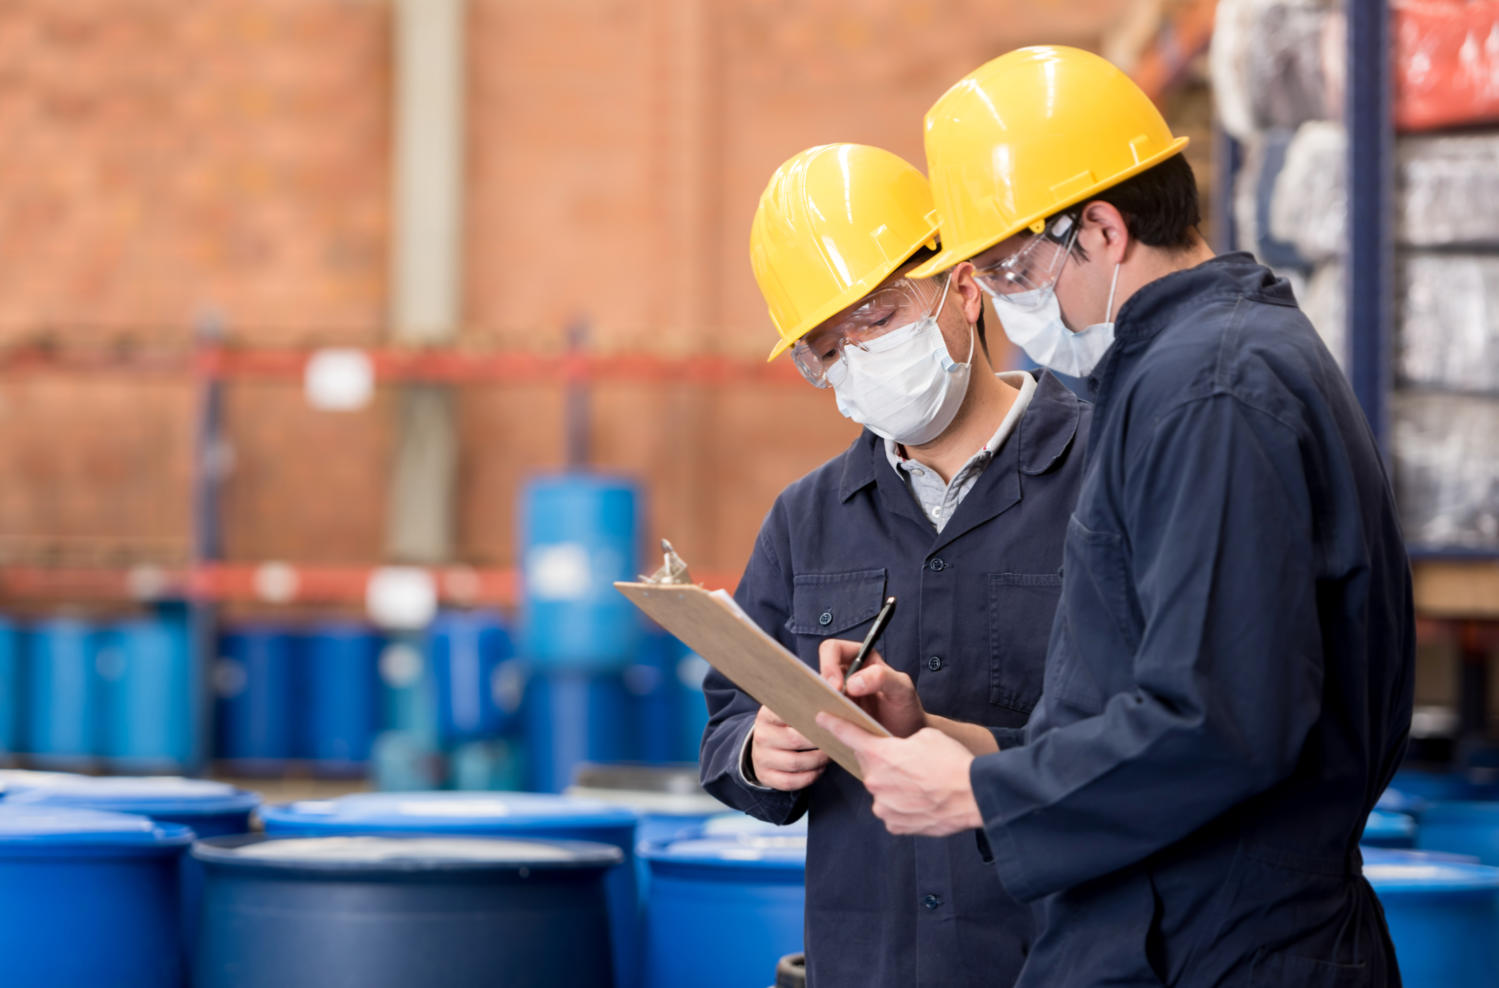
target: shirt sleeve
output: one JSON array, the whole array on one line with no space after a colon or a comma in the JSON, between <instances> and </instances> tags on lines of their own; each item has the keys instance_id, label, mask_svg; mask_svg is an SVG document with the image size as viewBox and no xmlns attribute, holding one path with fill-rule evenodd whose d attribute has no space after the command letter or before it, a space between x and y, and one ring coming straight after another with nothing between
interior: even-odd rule
<instances>
[{"instance_id":1,"label":"shirt sleeve","mask_svg":"<svg viewBox=\"0 0 1499 988\"><path fill-rule=\"evenodd\" d=\"M747 747L760 704L713 668L703 680L709 715L700 750L700 777L705 790L727 805L773 824L793 823L805 810L805 792L788 793L751 782L742 771L743 760L749 758ZM774 547L775 510L763 525L753 553L735 593L735 599L758 626L789 649L795 650L785 626L790 612L791 575L783 570Z\"/></svg>"},{"instance_id":2,"label":"shirt sleeve","mask_svg":"<svg viewBox=\"0 0 1499 988\"><path fill-rule=\"evenodd\" d=\"M1131 580L1142 620L1138 644L1116 636L1120 661L1131 663L1134 688L1110 696L1097 715L1046 730L1025 746L977 758L970 773L1001 878L1013 896L1030 901L1140 862L1290 775L1320 709L1324 668L1316 596L1316 551L1307 472L1295 429L1227 394L1190 401L1162 417L1141 453L1127 468L1119 505L1130 562L1114 578Z\"/></svg>"}]
</instances>

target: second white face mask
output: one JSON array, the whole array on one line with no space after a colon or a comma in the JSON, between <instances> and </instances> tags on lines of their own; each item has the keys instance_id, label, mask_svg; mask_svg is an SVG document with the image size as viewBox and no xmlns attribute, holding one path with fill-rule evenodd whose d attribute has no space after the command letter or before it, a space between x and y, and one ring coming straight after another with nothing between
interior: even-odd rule
<instances>
[{"instance_id":1,"label":"second white face mask","mask_svg":"<svg viewBox=\"0 0 1499 988\"><path fill-rule=\"evenodd\" d=\"M1052 287L1008 295L992 291L981 285L992 300L1007 337L1039 365L1070 376L1085 377L1095 368L1114 341L1114 323L1109 320L1119 268L1116 264L1104 320L1076 332L1070 331L1063 320L1059 302Z\"/></svg>"},{"instance_id":2,"label":"second white face mask","mask_svg":"<svg viewBox=\"0 0 1499 988\"><path fill-rule=\"evenodd\" d=\"M935 439L951 424L967 392L975 336L971 328L969 358L962 362L952 360L935 314L881 336L862 347L847 346L827 375L834 388L839 412L880 436L905 445L922 445ZM946 286L938 311L946 297Z\"/></svg>"}]
</instances>

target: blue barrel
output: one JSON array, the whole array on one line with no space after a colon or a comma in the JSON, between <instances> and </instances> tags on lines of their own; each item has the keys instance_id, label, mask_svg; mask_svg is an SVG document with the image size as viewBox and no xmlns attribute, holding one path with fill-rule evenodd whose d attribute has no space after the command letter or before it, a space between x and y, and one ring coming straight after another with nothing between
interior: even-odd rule
<instances>
[{"instance_id":1,"label":"blue barrel","mask_svg":"<svg viewBox=\"0 0 1499 988\"><path fill-rule=\"evenodd\" d=\"M132 777L71 776L20 783L22 789L7 796L7 803L93 810L140 815L158 823L186 825L197 838L244 834L251 830L251 815L260 802L259 795L219 782L170 776ZM201 871L189 860L182 862L180 899L184 942L191 943L195 932L202 881Z\"/></svg>"},{"instance_id":2,"label":"blue barrel","mask_svg":"<svg viewBox=\"0 0 1499 988\"><path fill-rule=\"evenodd\" d=\"M426 737L416 732L389 730L378 733L372 748L370 775L375 788L384 791L423 791L444 787L448 777L447 755Z\"/></svg>"},{"instance_id":3,"label":"blue barrel","mask_svg":"<svg viewBox=\"0 0 1499 988\"><path fill-rule=\"evenodd\" d=\"M1375 809L1368 817L1360 842L1364 846L1391 848L1411 848L1415 847L1417 826L1414 818L1406 814Z\"/></svg>"},{"instance_id":4,"label":"blue barrel","mask_svg":"<svg viewBox=\"0 0 1499 988\"><path fill-rule=\"evenodd\" d=\"M393 634L382 650L378 664L381 699L380 726L384 729L418 737L429 746L437 745L436 707L435 688L431 671L426 661L423 638L413 633Z\"/></svg>"},{"instance_id":5,"label":"blue barrel","mask_svg":"<svg viewBox=\"0 0 1499 988\"><path fill-rule=\"evenodd\" d=\"M806 836L705 836L640 846L650 868L650 893L646 911L645 982L654 988L693 988L710 984L720 988L763 988L782 956L802 951Z\"/></svg>"},{"instance_id":6,"label":"blue barrel","mask_svg":"<svg viewBox=\"0 0 1499 988\"><path fill-rule=\"evenodd\" d=\"M633 700L621 673L533 669L527 681L525 705L525 738L531 788L543 792L560 792L571 783L574 772L585 762L608 763L635 760Z\"/></svg>"},{"instance_id":7,"label":"blue barrel","mask_svg":"<svg viewBox=\"0 0 1499 988\"><path fill-rule=\"evenodd\" d=\"M24 632L18 625L0 618L0 757L21 751L23 743L22 718L24 707L22 700L23 694L23 658Z\"/></svg>"},{"instance_id":8,"label":"blue barrel","mask_svg":"<svg viewBox=\"0 0 1499 988\"><path fill-rule=\"evenodd\" d=\"M523 751L516 743L502 739L468 741L452 749L449 758L450 767L449 780L451 788L459 790L519 790L524 788L526 766Z\"/></svg>"},{"instance_id":9,"label":"blue barrel","mask_svg":"<svg viewBox=\"0 0 1499 988\"><path fill-rule=\"evenodd\" d=\"M178 908L178 861L193 837L185 826L158 823L138 816L44 806L15 806L8 799L0 805L0 978L8 988L57 988L61 986L109 985L113 988L175 988L184 984Z\"/></svg>"},{"instance_id":10,"label":"blue barrel","mask_svg":"<svg viewBox=\"0 0 1499 988\"><path fill-rule=\"evenodd\" d=\"M101 753L116 770L139 771L181 770L201 763L202 753L199 741L199 688L185 618L166 616L128 620L111 625L103 633L96 660L101 696Z\"/></svg>"},{"instance_id":11,"label":"blue barrel","mask_svg":"<svg viewBox=\"0 0 1499 988\"><path fill-rule=\"evenodd\" d=\"M1396 813L1401 813L1414 817L1418 817L1427 804L1426 800L1394 788L1387 788L1380 796L1376 804L1376 809Z\"/></svg>"},{"instance_id":12,"label":"blue barrel","mask_svg":"<svg viewBox=\"0 0 1499 988\"><path fill-rule=\"evenodd\" d=\"M616 847L596 843L463 837L367 836L359 837L247 837L214 839L195 845L193 853L207 873L203 927L193 968L196 988L325 988L332 985L388 988L438 984L444 988L486 988L499 984L550 986L609 986L612 982L603 876L623 857Z\"/></svg>"},{"instance_id":13,"label":"blue barrel","mask_svg":"<svg viewBox=\"0 0 1499 988\"><path fill-rule=\"evenodd\" d=\"M354 623L330 623L315 627L305 639L302 658L305 702L303 706L303 756L313 760L315 773L340 775L361 774L366 770L379 720L378 664L384 642L372 628Z\"/></svg>"},{"instance_id":14,"label":"blue barrel","mask_svg":"<svg viewBox=\"0 0 1499 988\"><path fill-rule=\"evenodd\" d=\"M744 813L729 811L718 814L706 821L702 828L702 834L709 836L762 837L787 836L799 836L805 838L808 831L808 822L805 814L790 824L780 825L767 822Z\"/></svg>"},{"instance_id":15,"label":"blue barrel","mask_svg":"<svg viewBox=\"0 0 1499 988\"><path fill-rule=\"evenodd\" d=\"M636 484L622 479L582 474L570 474L533 480L522 491L520 543L523 549L522 626L522 654L542 666L577 668L620 668L636 654L642 624L638 610L612 587L613 582L638 578L639 498Z\"/></svg>"},{"instance_id":16,"label":"blue barrel","mask_svg":"<svg viewBox=\"0 0 1499 988\"><path fill-rule=\"evenodd\" d=\"M708 714L701 684L708 665L674 637L658 630L645 632L636 660L625 669L624 682L633 698L639 759L646 762L661 763L696 761Z\"/></svg>"},{"instance_id":17,"label":"blue barrel","mask_svg":"<svg viewBox=\"0 0 1499 988\"><path fill-rule=\"evenodd\" d=\"M1417 833L1416 846L1422 849L1474 855L1486 865L1499 865L1499 802L1438 802L1430 805L1423 812Z\"/></svg>"},{"instance_id":18,"label":"blue barrel","mask_svg":"<svg viewBox=\"0 0 1499 988\"><path fill-rule=\"evenodd\" d=\"M37 623L30 635L26 675L27 701L25 723L25 749L37 764L70 767L90 762L98 750L99 688L95 662L100 637L91 625L76 619L56 619Z\"/></svg>"},{"instance_id":19,"label":"blue barrel","mask_svg":"<svg viewBox=\"0 0 1499 988\"><path fill-rule=\"evenodd\" d=\"M433 677L439 738L445 744L495 737L505 734L518 719L524 690L524 676L521 663L516 659L510 634L502 618L495 613L450 611L441 614L431 623L427 638L427 663Z\"/></svg>"},{"instance_id":20,"label":"blue barrel","mask_svg":"<svg viewBox=\"0 0 1499 988\"><path fill-rule=\"evenodd\" d=\"M711 819L724 813L724 805L701 789L697 764L656 765L635 763L608 764L585 764L576 769L574 784L565 791L567 796L627 807L639 816L636 842L662 842L697 833Z\"/></svg>"},{"instance_id":21,"label":"blue barrel","mask_svg":"<svg viewBox=\"0 0 1499 988\"><path fill-rule=\"evenodd\" d=\"M637 889L633 867L636 815L620 807L545 794L521 793L427 792L423 793L362 793L331 800L312 800L264 807L260 813L268 835L376 835L405 833L454 834L581 840L610 844L622 850L628 867L613 870L606 879L616 971L637 971L638 935L636 924Z\"/></svg>"},{"instance_id":22,"label":"blue barrel","mask_svg":"<svg viewBox=\"0 0 1499 988\"><path fill-rule=\"evenodd\" d=\"M214 680L216 696L216 757L232 763L235 771L253 775L282 773L288 760L295 756L294 716L299 707L296 686L297 668L293 636L283 628L270 625L248 625L225 632L220 638Z\"/></svg>"},{"instance_id":23,"label":"blue barrel","mask_svg":"<svg viewBox=\"0 0 1499 988\"><path fill-rule=\"evenodd\" d=\"M1404 861L1394 860L1365 861L1364 876L1376 891L1384 910L1405 988L1442 988L1499 984L1499 874L1499 868L1418 858Z\"/></svg>"},{"instance_id":24,"label":"blue barrel","mask_svg":"<svg viewBox=\"0 0 1499 988\"><path fill-rule=\"evenodd\" d=\"M1435 772L1413 769L1402 769L1395 774L1389 786L1408 796L1428 802L1499 800L1499 783L1485 775L1457 771L1445 772Z\"/></svg>"}]
</instances>

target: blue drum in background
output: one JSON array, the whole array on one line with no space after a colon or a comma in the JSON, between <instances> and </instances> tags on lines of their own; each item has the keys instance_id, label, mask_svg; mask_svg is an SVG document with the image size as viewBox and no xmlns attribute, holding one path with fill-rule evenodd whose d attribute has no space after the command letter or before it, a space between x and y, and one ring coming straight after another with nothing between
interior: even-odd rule
<instances>
[{"instance_id":1,"label":"blue drum in background","mask_svg":"<svg viewBox=\"0 0 1499 988\"><path fill-rule=\"evenodd\" d=\"M302 755L313 760L315 772L340 775L361 774L366 771L379 721L378 666L384 641L372 628L354 623L330 623L314 627L304 640L302 659L305 702L303 706Z\"/></svg>"},{"instance_id":2,"label":"blue drum in background","mask_svg":"<svg viewBox=\"0 0 1499 988\"><path fill-rule=\"evenodd\" d=\"M160 823L138 816L44 806L16 806L8 799L0 807L0 966L6 988L56 988L60 986L107 985L113 988L176 988L184 983L178 908L178 861L193 837L187 827Z\"/></svg>"},{"instance_id":3,"label":"blue drum in background","mask_svg":"<svg viewBox=\"0 0 1499 988\"><path fill-rule=\"evenodd\" d=\"M1376 804L1377 810L1406 814L1413 817L1418 817L1427 804L1426 800L1393 788L1387 788L1380 796Z\"/></svg>"},{"instance_id":4,"label":"blue drum in background","mask_svg":"<svg viewBox=\"0 0 1499 988\"><path fill-rule=\"evenodd\" d=\"M1410 815L1375 809L1369 816L1360 840L1361 844L1366 846L1388 848L1411 848L1415 847L1417 827L1416 822Z\"/></svg>"},{"instance_id":5,"label":"blue drum in background","mask_svg":"<svg viewBox=\"0 0 1499 988\"><path fill-rule=\"evenodd\" d=\"M744 813L729 811L714 816L703 824L702 833L707 836L763 837L788 836L799 836L805 840L808 828L807 816L803 815L790 824L780 825L767 822Z\"/></svg>"},{"instance_id":6,"label":"blue drum in background","mask_svg":"<svg viewBox=\"0 0 1499 988\"><path fill-rule=\"evenodd\" d=\"M640 846L650 870L650 892L646 910L645 983L655 988L693 988L709 984L723 988L764 988L782 956L802 951L806 836L705 836Z\"/></svg>"},{"instance_id":7,"label":"blue drum in background","mask_svg":"<svg viewBox=\"0 0 1499 988\"><path fill-rule=\"evenodd\" d=\"M297 671L293 636L283 628L270 625L248 625L227 631L220 637L214 680L216 696L216 757L233 763L234 770L254 774L276 774L284 770L286 761L294 757L294 727L297 698L295 684Z\"/></svg>"},{"instance_id":8,"label":"blue drum in background","mask_svg":"<svg viewBox=\"0 0 1499 988\"><path fill-rule=\"evenodd\" d=\"M267 806L260 812L267 834L316 836L343 835L437 834L583 840L613 845L622 851L627 866L613 870L606 879L616 971L629 973L638 970L637 890L633 866L636 814L620 807L551 795L526 793L425 792L421 793L358 793L330 800L313 800Z\"/></svg>"},{"instance_id":9,"label":"blue drum in background","mask_svg":"<svg viewBox=\"0 0 1499 988\"><path fill-rule=\"evenodd\" d=\"M1407 797L1422 800L1428 803L1447 801L1476 801L1499 800L1499 781L1484 775L1459 771L1435 772L1416 769L1402 769L1397 771L1389 786Z\"/></svg>"},{"instance_id":10,"label":"blue drum in background","mask_svg":"<svg viewBox=\"0 0 1499 988\"><path fill-rule=\"evenodd\" d=\"M677 763L697 760L703 730L707 721L707 711L702 689L702 679L708 668L707 664L674 637L657 629L645 631L637 658L625 671L625 683L633 698L639 759L651 763Z\"/></svg>"},{"instance_id":11,"label":"blue drum in background","mask_svg":"<svg viewBox=\"0 0 1499 988\"><path fill-rule=\"evenodd\" d=\"M659 843L698 833L709 820L723 814L725 806L701 788L697 764L658 765L623 763L607 765L583 764L575 772L574 785L565 790L567 796L627 807L639 816L636 842Z\"/></svg>"},{"instance_id":12,"label":"blue drum in background","mask_svg":"<svg viewBox=\"0 0 1499 988\"><path fill-rule=\"evenodd\" d=\"M23 743L22 721L23 709L23 663L24 631L17 625L5 619L0 619L0 757L19 751Z\"/></svg>"},{"instance_id":13,"label":"blue drum in background","mask_svg":"<svg viewBox=\"0 0 1499 988\"><path fill-rule=\"evenodd\" d=\"M1438 802L1430 805L1423 811L1416 837L1416 846L1424 850L1442 851L1476 856L1485 865L1499 865L1499 802Z\"/></svg>"},{"instance_id":14,"label":"blue drum in background","mask_svg":"<svg viewBox=\"0 0 1499 988\"><path fill-rule=\"evenodd\" d=\"M204 755L200 741L199 686L185 614L165 614L156 617L132 619L109 626L102 634L96 660L101 698L101 753L115 770L136 771L182 770L200 764Z\"/></svg>"},{"instance_id":15,"label":"blue drum in background","mask_svg":"<svg viewBox=\"0 0 1499 988\"><path fill-rule=\"evenodd\" d=\"M37 764L71 767L90 762L98 750L99 684L95 666L100 637L91 625L77 619L57 619L39 622L31 632L25 678L27 695L24 749Z\"/></svg>"},{"instance_id":16,"label":"blue drum in background","mask_svg":"<svg viewBox=\"0 0 1499 988\"><path fill-rule=\"evenodd\" d=\"M511 791L524 789L526 764L523 751L518 744L502 739L468 741L455 747L449 755L449 780L451 788L459 790L492 791L501 790Z\"/></svg>"},{"instance_id":17,"label":"blue drum in background","mask_svg":"<svg viewBox=\"0 0 1499 988\"><path fill-rule=\"evenodd\" d=\"M260 802L259 795L219 782L170 776L128 777L69 776L21 783L22 788L6 798L11 805L33 805L140 815L158 823L186 825L197 838L244 834L251 830L251 815ZM200 870L189 860L182 862L180 903L184 940L191 943L195 930L202 879Z\"/></svg>"},{"instance_id":18,"label":"blue drum in background","mask_svg":"<svg viewBox=\"0 0 1499 988\"><path fill-rule=\"evenodd\" d=\"M635 607L612 587L613 582L638 578L639 498L637 485L623 479L584 474L569 474L532 480L522 492L520 509L523 580L522 595L522 654L539 666L594 669L623 667L636 654L642 622Z\"/></svg>"},{"instance_id":19,"label":"blue drum in background","mask_svg":"<svg viewBox=\"0 0 1499 988\"><path fill-rule=\"evenodd\" d=\"M450 611L440 614L429 627L427 639L427 665L432 675L437 708L437 727L440 740L446 744L495 737L507 732L519 719L525 679L521 664L515 657L511 635L498 613Z\"/></svg>"},{"instance_id":20,"label":"blue drum in background","mask_svg":"<svg viewBox=\"0 0 1499 988\"><path fill-rule=\"evenodd\" d=\"M605 986L613 984L604 878L623 856L608 844L476 837L388 836L219 838L197 844L192 852L207 874L202 930L194 967L196 988L359 986L363 988L406 988L417 985L474 988L503 984L547 986Z\"/></svg>"},{"instance_id":21,"label":"blue drum in background","mask_svg":"<svg viewBox=\"0 0 1499 988\"><path fill-rule=\"evenodd\" d=\"M533 668L527 682L525 705L525 746L528 759L530 788L544 792L559 793L571 783L574 772L583 762L606 763L635 760L633 700L621 673L546 670Z\"/></svg>"},{"instance_id":22,"label":"blue drum in background","mask_svg":"<svg viewBox=\"0 0 1499 988\"><path fill-rule=\"evenodd\" d=\"M379 733L373 743L370 773L375 788L384 791L422 791L440 788L445 785L448 774L446 753L437 747L426 737L415 732L390 730Z\"/></svg>"},{"instance_id":23,"label":"blue drum in background","mask_svg":"<svg viewBox=\"0 0 1499 988\"><path fill-rule=\"evenodd\" d=\"M1398 851L1387 851L1382 858L1365 862L1364 875L1376 892L1383 908L1405 988L1440 988L1499 984L1499 887L1499 868L1432 860L1419 855L1409 860L1397 860Z\"/></svg>"},{"instance_id":24,"label":"blue drum in background","mask_svg":"<svg viewBox=\"0 0 1499 988\"><path fill-rule=\"evenodd\" d=\"M384 647L378 661L381 704L380 724L383 729L408 735L428 746L437 746L436 710L437 706L433 678L424 653L424 639L414 633L394 633Z\"/></svg>"}]
</instances>

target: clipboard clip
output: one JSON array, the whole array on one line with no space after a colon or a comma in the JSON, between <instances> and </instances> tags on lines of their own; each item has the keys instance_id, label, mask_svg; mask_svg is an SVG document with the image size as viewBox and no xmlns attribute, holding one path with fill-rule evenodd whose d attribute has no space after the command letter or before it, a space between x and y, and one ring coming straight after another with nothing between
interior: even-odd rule
<instances>
[{"instance_id":1,"label":"clipboard clip","mask_svg":"<svg viewBox=\"0 0 1499 988\"><path fill-rule=\"evenodd\" d=\"M669 541L663 537L661 541L664 557L662 566L650 575L642 575L639 579L644 583L663 585L691 585L692 582L687 564L677 553Z\"/></svg>"}]
</instances>

